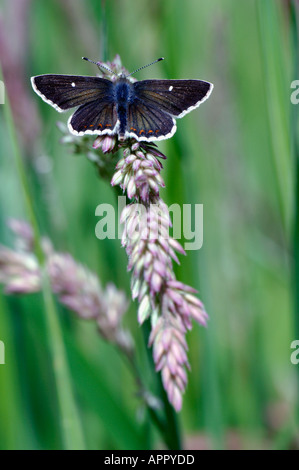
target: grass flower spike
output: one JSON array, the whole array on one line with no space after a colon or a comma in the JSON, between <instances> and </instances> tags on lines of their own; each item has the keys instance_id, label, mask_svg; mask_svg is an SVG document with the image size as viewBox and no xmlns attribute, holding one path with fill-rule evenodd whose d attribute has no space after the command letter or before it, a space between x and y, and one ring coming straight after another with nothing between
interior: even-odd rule
<instances>
[{"instance_id":1,"label":"grass flower spike","mask_svg":"<svg viewBox=\"0 0 299 470\"><path fill-rule=\"evenodd\" d=\"M50 241L44 237L42 241L46 259L46 267L49 277L52 290L57 296L60 303L83 319L96 321L100 334L108 341L116 345L128 355L132 354L133 346L132 339L128 331L124 330L122 326L122 319L128 308L128 301L124 293L116 288L113 284L109 284L103 289L97 276L92 272L74 260L70 254L55 252ZM31 227L25 222L17 220L13 220L8 223L16 236L14 250L0 245L0 283L4 284L6 293L11 294L30 294L41 290L41 270L33 250L33 240Z\"/></svg>"},{"instance_id":2,"label":"grass flower spike","mask_svg":"<svg viewBox=\"0 0 299 470\"><path fill-rule=\"evenodd\" d=\"M189 365L186 353L187 345L185 337L187 330L192 328L192 319L205 326L208 317L200 300L192 294L197 292L192 288L176 280L173 268L173 261L179 263L177 253L185 254L183 248L176 240L169 236L169 229L171 225L171 219L166 205L159 195L160 188L165 186L160 173L162 166L160 159L166 157L150 144L134 143L124 149L124 158L118 163L111 184L118 185L126 192L128 197L136 202L128 205L124 209L120 219L125 225L122 239L122 243L126 250L129 259L128 270L132 272L131 284L132 298L138 300L138 320L141 325L147 318L151 318L152 330L148 344L153 347L153 355L157 371L161 371L163 384L169 400L177 411L181 410L182 402L182 396L187 383L186 369Z\"/></svg>"}]
</instances>

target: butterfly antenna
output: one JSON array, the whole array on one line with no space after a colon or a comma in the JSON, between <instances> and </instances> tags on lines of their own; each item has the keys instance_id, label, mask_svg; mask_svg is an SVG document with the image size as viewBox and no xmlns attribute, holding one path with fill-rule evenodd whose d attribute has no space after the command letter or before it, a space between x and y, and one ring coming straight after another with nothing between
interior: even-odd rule
<instances>
[{"instance_id":1,"label":"butterfly antenna","mask_svg":"<svg viewBox=\"0 0 299 470\"><path fill-rule=\"evenodd\" d=\"M149 64L143 66L139 68L133 72L128 75L126 75L126 78L145 68L150 66L160 61L164 60L164 58L162 57Z\"/></svg>"},{"instance_id":2,"label":"butterfly antenna","mask_svg":"<svg viewBox=\"0 0 299 470\"><path fill-rule=\"evenodd\" d=\"M94 64L98 66L99 69L105 69L111 73L117 76L119 76L116 73L105 65L104 66L101 62L97 62L93 61L86 57L82 57L82 59Z\"/></svg>"}]
</instances>

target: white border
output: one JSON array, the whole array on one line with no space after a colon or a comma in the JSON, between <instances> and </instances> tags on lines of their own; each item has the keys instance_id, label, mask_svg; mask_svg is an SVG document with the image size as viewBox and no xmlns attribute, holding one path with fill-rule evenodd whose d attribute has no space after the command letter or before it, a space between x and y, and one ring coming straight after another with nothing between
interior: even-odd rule
<instances>
[{"instance_id":1,"label":"white border","mask_svg":"<svg viewBox=\"0 0 299 470\"><path fill-rule=\"evenodd\" d=\"M118 139L120 137L118 134L118 130L120 122L118 121L113 129L95 130L89 130L79 132L74 129L71 124L71 120L74 114L74 113L69 117L67 125L69 130L73 135L78 136L84 136L85 134L92 135L117 135ZM168 134L157 137L154 136L148 137L139 136L133 132L126 131L124 136L124 140L129 138L133 138L139 141L148 141L146 142L154 141L158 141L167 139L173 136L177 129L176 122L173 117L173 126Z\"/></svg>"},{"instance_id":2,"label":"white border","mask_svg":"<svg viewBox=\"0 0 299 470\"><path fill-rule=\"evenodd\" d=\"M68 109L64 110L61 108L56 104L47 98L39 91L35 83L35 78L40 77L38 76L32 76L31 78L31 82L33 90L41 97L43 101L50 105L60 113L68 111ZM42 76L41 74L40 76Z\"/></svg>"},{"instance_id":3,"label":"white border","mask_svg":"<svg viewBox=\"0 0 299 470\"><path fill-rule=\"evenodd\" d=\"M124 138L133 138L137 140L138 141L144 141L148 142L153 141L158 141L165 140L172 137L175 133L177 129L176 122L174 118L172 118L173 124L173 126L168 134L159 136L159 137L154 136L148 137L139 136L133 132L129 132L127 131L126 130ZM168 116L170 116L169 113Z\"/></svg>"},{"instance_id":4,"label":"white border","mask_svg":"<svg viewBox=\"0 0 299 470\"><path fill-rule=\"evenodd\" d=\"M204 82L210 85L210 88L207 94L199 101L194 105L188 108L176 117L177 118L181 118L193 110L199 107L202 103L208 99L211 94L212 90L213 90L214 86L213 84L209 82ZM199 80L202 81L204 80Z\"/></svg>"},{"instance_id":5,"label":"white border","mask_svg":"<svg viewBox=\"0 0 299 470\"><path fill-rule=\"evenodd\" d=\"M70 132L74 135L78 136L82 136L86 134L93 135L118 135L118 130L120 122L118 119L113 129L95 130L96 131L91 130L81 131L79 132L74 129L71 124L71 120L73 116L76 113L74 113L69 117L67 125Z\"/></svg>"}]
</instances>

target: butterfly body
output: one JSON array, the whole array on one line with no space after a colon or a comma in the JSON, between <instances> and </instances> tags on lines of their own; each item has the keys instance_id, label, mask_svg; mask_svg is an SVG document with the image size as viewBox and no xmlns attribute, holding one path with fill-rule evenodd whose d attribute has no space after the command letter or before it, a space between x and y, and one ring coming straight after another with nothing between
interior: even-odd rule
<instances>
[{"instance_id":1,"label":"butterfly body","mask_svg":"<svg viewBox=\"0 0 299 470\"><path fill-rule=\"evenodd\" d=\"M124 74L119 75L114 82L100 77L49 74L32 77L31 81L34 91L46 102L55 108L58 112L63 112L75 107L78 108L69 119L68 124L70 132L76 135L94 134L99 135L117 135L120 140L131 138L141 141L154 141L166 139L172 136L176 130L176 119L180 118L197 107L209 97L213 87L211 83L200 80L143 80L132 83Z\"/></svg>"},{"instance_id":2,"label":"butterfly body","mask_svg":"<svg viewBox=\"0 0 299 470\"><path fill-rule=\"evenodd\" d=\"M115 100L118 119L119 123L119 127L118 132L120 140L124 139L127 126L127 121L128 107L134 100L134 93L133 89L132 84L129 80L121 76L114 85L115 89Z\"/></svg>"}]
</instances>

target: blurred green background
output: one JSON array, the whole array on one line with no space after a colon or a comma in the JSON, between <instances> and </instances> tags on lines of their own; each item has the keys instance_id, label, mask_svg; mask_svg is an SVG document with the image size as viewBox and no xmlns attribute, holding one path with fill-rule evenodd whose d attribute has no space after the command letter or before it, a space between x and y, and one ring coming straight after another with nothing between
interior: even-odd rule
<instances>
[{"instance_id":1,"label":"blurred green background","mask_svg":"<svg viewBox=\"0 0 299 470\"><path fill-rule=\"evenodd\" d=\"M297 107L290 102L292 80L299 79L297 63L298 44L295 2L279 0L253 0L245 2L234 0L187 1L173 0L63 0L2 0L0 7L0 56L7 96L10 100L19 143L34 200L35 212L42 234L49 234L58 251L67 251L98 274L103 284L112 281L130 297L126 255L118 240L97 241L94 231L96 223L95 208L100 202L115 204L115 195L109 184L99 178L95 169L84 156L74 156L59 141L61 137L55 121L68 119L41 101L30 87L30 76L47 73L95 75L96 67L81 60L82 55L97 60L112 60L117 52L129 72L163 55L166 60L136 74L136 78L197 78L211 81L215 87L210 99L200 108L179 121L176 136L158 145L167 156L162 175L167 185L160 195L169 204L204 204L204 245L199 251L189 251L176 270L178 279L197 288L210 316L208 330L195 326L188 336L191 370L182 412L177 416L184 448L298 448L298 366L290 363L291 341L299 338L298 286L299 270L298 194ZM37 294L25 297L0 297L0 339L5 343L6 365L0 365L0 449L64 449L42 297ZM160 435L140 408L132 376L118 353L98 336L95 326L79 319L57 304L74 394L86 446L91 449L147 449L164 447ZM14 147L4 112L6 104L0 107L0 243L12 246L11 234L5 225L8 217L26 218L24 199L13 155ZM136 339L141 368L147 361L142 334L136 320L136 304L132 303L124 321Z\"/></svg>"}]
</instances>

